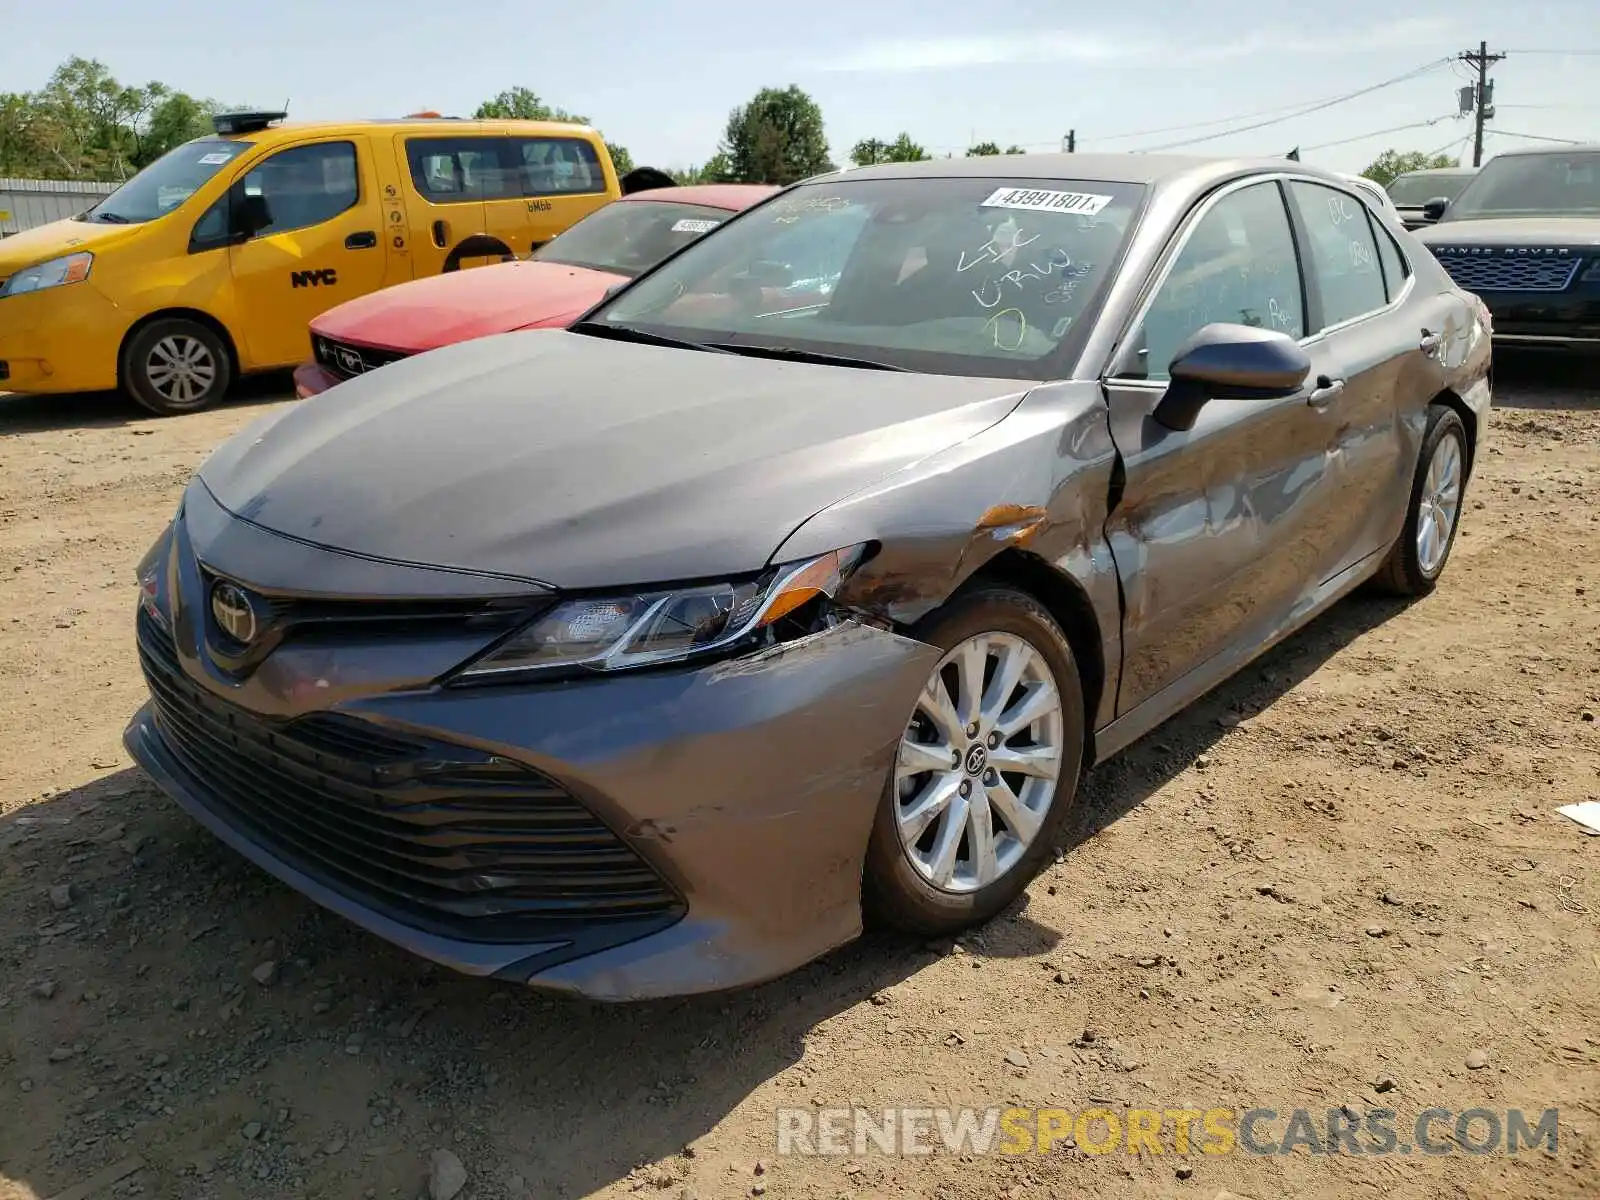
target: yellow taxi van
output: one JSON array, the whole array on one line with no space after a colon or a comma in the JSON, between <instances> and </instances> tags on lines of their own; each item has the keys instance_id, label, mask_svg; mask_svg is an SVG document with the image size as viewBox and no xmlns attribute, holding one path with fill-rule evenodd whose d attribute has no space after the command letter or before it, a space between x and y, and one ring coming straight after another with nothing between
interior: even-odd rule
<instances>
[{"instance_id":1,"label":"yellow taxi van","mask_svg":"<svg viewBox=\"0 0 1600 1200\"><path fill-rule=\"evenodd\" d=\"M310 357L308 322L331 306L399 282L527 253L626 191L671 181L646 167L620 180L600 134L590 127L556 123L435 118L331 124L285 123L286 113L223 113L214 120L216 134L178 146L86 212L0 241L0 392L55 393L121 388L142 406L163 415L198 410L220 399L242 373L295 366Z\"/></svg>"}]
</instances>

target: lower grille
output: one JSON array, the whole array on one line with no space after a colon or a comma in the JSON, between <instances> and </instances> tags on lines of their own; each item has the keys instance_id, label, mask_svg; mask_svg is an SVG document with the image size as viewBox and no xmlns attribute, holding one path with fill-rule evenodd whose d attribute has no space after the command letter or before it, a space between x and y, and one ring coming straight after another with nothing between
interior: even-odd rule
<instances>
[{"instance_id":1,"label":"lower grille","mask_svg":"<svg viewBox=\"0 0 1600 1200\"><path fill-rule=\"evenodd\" d=\"M355 345L316 335L313 339L314 357L321 366L342 378L352 378L409 356L407 352Z\"/></svg>"},{"instance_id":2,"label":"lower grille","mask_svg":"<svg viewBox=\"0 0 1600 1200\"><path fill-rule=\"evenodd\" d=\"M1581 260L1575 257L1505 258L1501 257L1446 255L1438 259L1457 285L1470 291L1562 292L1570 285Z\"/></svg>"},{"instance_id":3,"label":"lower grille","mask_svg":"<svg viewBox=\"0 0 1600 1200\"><path fill-rule=\"evenodd\" d=\"M392 733L372 723L338 714L317 714L287 722L270 722L226 702L195 683L181 670L171 636L139 610L138 649L163 741L209 809L279 858L352 898L412 927L468 941L509 942L573 936L578 926L641 922L661 924L681 914L681 902L647 864L572 795L550 778L516 763L463 747Z\"/></svg>"}]
</instances>

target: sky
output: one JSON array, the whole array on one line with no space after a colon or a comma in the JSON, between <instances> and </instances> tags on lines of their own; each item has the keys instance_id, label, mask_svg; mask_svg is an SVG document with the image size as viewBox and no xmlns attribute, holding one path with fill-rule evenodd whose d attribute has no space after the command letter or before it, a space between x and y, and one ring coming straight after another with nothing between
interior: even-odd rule
<instances>
[{"instance_id":1,"label":"sky","mask_svg":"<svg viewBox=\"0 0 1600 1200\"><path fill-rule=\"evenodd\" d=\"M34 90L70 55L98 58L124 83L159 82L234 106L288 107L297 120L397 116L425 108L463 116L501 89L527 85L552 104L585 114L640 164L674 168L700 162L714 152L730 111L763 87L797 84L819 101L837 162L864 136L891 139L902 131L939 156L983 139L1051 151L1075 128L1080 152L1145 150L1202 137L1184 153L1280 155L1299 144L1304 160L1356 172L1385 148L1457 152L1472 123L1454 115L1466 66L1440 61L1486 40L1509 57L1493 69L1498 111L1484 153L1537 144L1512 133L1600 142L1600 2L1549 0L1518 13L1502 0L1459 0L1419 7L1382 0L1346 0L1297 15L1293 6L1219 0L1202 7L1172 0L1067 6L1059 0L1014 0L1003 6L959 0L748 0L585 0L581 3L516 4L499 0L277 0L257 6L196 0L0 0L0 91ZM1292 111L1413 73L1413 77L1314 113Z\"/></svg>"}]
</instances>

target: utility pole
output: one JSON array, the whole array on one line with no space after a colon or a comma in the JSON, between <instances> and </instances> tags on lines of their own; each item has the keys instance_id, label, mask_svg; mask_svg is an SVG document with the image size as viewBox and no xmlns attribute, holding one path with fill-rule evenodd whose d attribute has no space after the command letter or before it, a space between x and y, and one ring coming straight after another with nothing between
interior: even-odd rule
<instances>
[{"instance_id":1,"label":"utility pole","mask_svg":"<svg viewBox=\"0 0 1600 1200\"><path fill-rule=\"evenodd\" d=\"M1076 130L1068 130L1062 141L1062 147L1064 152L1069 153L1075 153L1076 145Z\"/></svg>"},{"instance_id":2,"label":"utility pole","mask_svg":"<svg viewBox=\"0 0 1600 1200\"><path fill-rule=\"evenodd\" d=\"M1505 53L1489 54L1486 41L1481 41L1477 51L1464 51L1456 58L1476 68L1477 74L1474 96L1474 111L1475 125L1473 159L1473 167L1481 167L1485 119L1492 114L1492 85L1488 80L1488 71L1490 66L1507 58Z\"/></svg>"}]
</instances>

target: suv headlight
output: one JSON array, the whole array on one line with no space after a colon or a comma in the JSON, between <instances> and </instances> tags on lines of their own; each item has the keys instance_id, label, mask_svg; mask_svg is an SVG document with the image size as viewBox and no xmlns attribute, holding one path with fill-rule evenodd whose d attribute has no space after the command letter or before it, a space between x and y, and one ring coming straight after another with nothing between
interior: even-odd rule
<instances>
[{"instance_id":1,"label":"suv headlight","mask_svg":"<svg viewBox=\"0 0 1600 1200\"><path fill-rule=\"evenodd\" d=\"M509 675L578 669L605 672L677 662L754 645L772 625L818 598L831 598L864 556L865 546L855 546L777 568L755 580L656 590L645 590L564 601L458 672L457 682L480 682Z\"/></svg>"},{"instance_id":2,"label":"suv headlight","mask_svg":"<svg viewBox=\"0 0 1600 1200\"><path fill-rule=\"evenodd\" d=\"M88 278L93 264L93 253L79 252L19 270L10 276L0 287L0 297L11 296L83 281Z\"/></svg>"}]
</instances>

